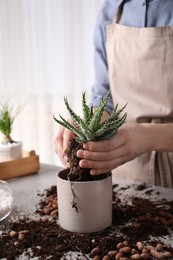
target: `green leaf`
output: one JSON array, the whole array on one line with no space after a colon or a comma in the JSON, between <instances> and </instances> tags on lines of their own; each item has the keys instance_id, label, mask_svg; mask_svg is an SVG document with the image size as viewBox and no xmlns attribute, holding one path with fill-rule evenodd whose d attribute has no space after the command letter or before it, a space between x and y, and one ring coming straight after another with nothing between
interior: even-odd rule
<instances>
[{"instance_id":1,"label":"green leaf","mask_svg":"<svg viewBox=\"0 0 173 260\"><path fill-rule=\"evenodd\" d=\"M11 134L14 121L20 111L22 106L20 106L16 109L15 109L6 102L0 105L0 129L1 133L5 135L9 135Z\"/></svg>"},{"instance_id":2,"label":"green leaf","mask_svg":"<svg viewBox=\"0 0 173 260\"><path fill-rule=\"evenodd\" d=\"M85 124L89 124L90 122L91 117L92 115L90 113L90 109L86 103L86 93L85 91L82 95L82 100L83 114Z\"/></svg>"},{"instance_id":3,"label":"green leaf","mask_svg":"<svg viewBox=\"0 0 173 260\"><path fill-rule=\"evenodd\" d=\"M74 132L76 140L79 142L94 141L103 140L108 139L115 135L119 127L125 122L127 115L127 113L125 113L121 116L122 111L124 110L127 104L120 109L118 109L118 104L116 105L111 114L105 121L101 122L104 110L107 103L110 95L110 91L108 91L108 92L102 99L99 104L98 108L94 111L93 106L89 107L86 102L86 92L82 92L82 101L83 115L83 119L74 112L71 108L66 97L64 99L65 104L71 118L76 126L73 125L66 120L60 115L60 120L59 120L54 117L54 120L58 123L62 125L71 131Z\"/></svg>"},{"instance_id":4,"label":"green leaf","mask_svg":"<svg viewBox=\"0 0 173 260\"><path fill-rule=\"evenodd\" d=\"M107 96L104 96L100 102L99 106L98 107L94 113L89 126L91 128L89 129L97 130L99 124L101 120L105 107L108 101L110 95L110 91L107 91L109 92L105 95Z\"/></svg>"},{"instance_id":5,"label":"green leaf","mask_svg":"<svg viewBox=\"0 0 173 260\"><path fill-rule=\"evenodd\" d=\"M60 117L62 121L58 120L55 116L53 116L54 120L61 125L73 132L78 136L82 138L85 138L85 136L81 131L66 120L60 115Z\"/></svg>"}]
</instances>

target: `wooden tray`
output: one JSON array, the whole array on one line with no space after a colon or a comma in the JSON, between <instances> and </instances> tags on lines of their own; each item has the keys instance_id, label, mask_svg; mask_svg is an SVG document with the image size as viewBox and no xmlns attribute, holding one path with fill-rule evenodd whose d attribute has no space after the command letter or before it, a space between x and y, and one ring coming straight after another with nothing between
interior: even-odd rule
<instances>
[{"instance_id":1,"label":"wooden tray","mask_svg":"<svg viewBox=\"0 0 173 260\"><path fill-rule=\"evenodd\" d=\"M20 176L27 175L34 173L37 173L39 170L40 169L39 156L35 154L35 151L31 151L29 152L23 151L22 156L22 158L17 159L0 163L0 179L4 180Z\"/></svg>"}]
</instances>

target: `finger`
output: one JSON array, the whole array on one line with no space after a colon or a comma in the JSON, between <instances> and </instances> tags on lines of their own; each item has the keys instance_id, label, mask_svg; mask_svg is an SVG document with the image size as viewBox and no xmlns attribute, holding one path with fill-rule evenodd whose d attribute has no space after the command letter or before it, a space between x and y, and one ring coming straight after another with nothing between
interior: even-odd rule
<instances>
[{"instance_id":1,"label":"finger","mask_svg":"<svg viewBox=\"0 0 173 260\"><path fill-rule=\"evenodd\" d=\"M82 159L90 160L95 161L110 161L114 159L122 156L126 153L124 144L121 146L113 150L105 152L95 152L87 150L82 150L82 149L77 152L77 156Z\"/></svg>"},{"instance_id":2,"label":"finger","mask_svg":"<svg viewBox=\"0 0 173 260\"><path fill-rule=\"evenodd\" d=\"M64 156L62 150L63 152L63 136L65 128L63 126L59 126L57 136L56 134L55 143L55 152L58 156L60 160L63 164L65 166L67 166L67 160Z\"/></svg>"},{"instance_id":3,"label":"finger","mask_svg":"<svg viewBox=\"0 0 173 260\"><path fill-rule=\"evenodd\" d=\"M73 132L69 131L71 130L65 129L64 131L63 140L63 144L62 149L63 155L65 155L69 146L70 141L72 140L74 136Z\"/></svg>"},{"instance_id":4,"label":"finger","mask_svg":"<svg viewBox=\"0 0 173 260\"><path fill-rule=\"evenodd\" d=\"M124 162L125 158L123 157L121 157L117 158L108 162L109 161L96 161L88 160L84 159L80 160L79 164L81 168L99 169L111 168L113 169L115 167L116 167L120 165Z\"/></svg>"},{"instance_id":5,"label":"finger","mask_svg":"<svg viewBox=\"0 0 173 260\"><path fill-rule=\"evenodd\" d=\"M65 128L61 126L58 128L58 132L55 138L55 151L59 156L60 151L61 152L63 148L63 135Z\"/></svg>"},{"instance_id":6,"label":"finger","mask_svg":"<svg viewBox=\"0 0 173 260\"><path fill-rule=\"evenodd\" d=\"M106 152L93 152L86 150L78 150L77 153L77 157L81 158L82 159L97 161L101 161L103 160L108 161L113 159L114 157L112 153L110 152L104 153Z\"/></svg>"},{"instance_id":7,"label":"finger","mask_svg":"<svg viewBox=\"0 0 173 260\"><path fill-rule=\"evenodd\" d=\"M110 172L112 171L112 168L106 168L102 169L91 169L90 172L91 175L98 175Z\"/></svg>"},{"instance_id":8,"label":"finger","mask_svg":"<svg viewBox=\"0 0 173 260\"><path fill-rule=\"evenodd\" d=\"M66 128L64 129L63 138L63 145L62 150L63 148L63 153L65 156L68 149L70 141L73 139L74 135L74 134L73 132ZM73 119L68 119L68 122L73 125L75 125L73 121L71 120Z\"/></svg>"},{"instance_id":9,"label":"finger","mask_svg":"<svg viewBox=\"0 0 173 260\"><path fill-rule=\"evenodd\" d=\"M106 152L117 148L122 145L123 145L124 141L123 137L121 133L117 133L112 139L106 140L95 142L87 142L83 144L83 148L86 150L88 150L98 152L103 151L103 146L104 148L104 152Z\"/></svg>"}]
</instances>

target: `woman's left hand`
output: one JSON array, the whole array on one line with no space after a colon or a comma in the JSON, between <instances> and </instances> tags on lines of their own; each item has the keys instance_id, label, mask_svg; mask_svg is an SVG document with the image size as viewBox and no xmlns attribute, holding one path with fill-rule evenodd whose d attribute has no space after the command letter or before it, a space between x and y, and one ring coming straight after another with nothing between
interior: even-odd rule
<instances>
[{"instance_id":1,"label":"woman's left hand","mask_svg":"<svg viewBox=\"0 0 173 260\"><path fill-rule=\"evenodd\" d=\"M89 168L91 169L90 173L93 175L98 175L110 171L127 162L135 158L145 152L149 151L151 149L150 145L151 145L150 139L153 138L152 133L149 129L149 124L125 123L118 131L115 136L111 140L107 140L92 142L88 142L83 145L84 150L79 150L76 155L81 159L80 163L80 167L85 168Z\"/></svg>"}]
</instances>

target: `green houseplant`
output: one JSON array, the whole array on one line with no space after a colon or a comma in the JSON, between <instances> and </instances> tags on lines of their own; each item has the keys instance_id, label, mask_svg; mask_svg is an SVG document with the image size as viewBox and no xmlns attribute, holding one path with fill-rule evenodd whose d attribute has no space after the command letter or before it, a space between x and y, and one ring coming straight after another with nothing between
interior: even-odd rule
<instances>
[{"instance_id":1,"label":"green houseplant","mask_svg":"<svg viewBox=\"0 0 173 260\"><path fill-rule=\"evenodd\" d=\"M0 104L0 133L2 134L2 138L0 146L0 161L7 161L21 157L22 149L22 143L18 141L18 142L13 140L11 136L12 131L14 122L21 108L21 106L16 109L14 109L14 107L9 105L8 102L4 102L3 104Z\"/></svg>"},{"instance_id":2,"label":"green houseplant","mask_svg":"<svg viewBox=\"0 0 173 260\"><path fill-rule=\"evenodd\" d=\"M70 180L80 180L78 181L92 180L93 176L89 174L90 169L83 169L79 167L79 158L76 157L77 150L81 149L84 142L90 141L94 141L110 139L114 135L115 135L119 127L125 122L126 118L126 112L122 117L121 114L125 107L118 109L118 104L114 109L111 114L106 120L102 122L102 118L105 107L108 101L110 94L110 90L105 97L101 100L98 108L94 111L93 106L89 107L86 102L86 95L85 91L82 95L83 118L77 115L71 108L68 102L67 98L64 98L65 105L70 115L76 126L75 126L70 123L60 115L60 120L54 117L55 121L75 133L75 137L71 142L68 149L67 154L70 165L70 171L68 175Z\"/></svg>"},{"instance_id":3,"label":"green houseplant","mask_svg":"<svg viewBox=\"0 0 173 260\"><path fill-rule=\"evenodd\" d=\"M86 93L82 93L82 97L83 119L75 113L70 106L67 98L64 98L65 105L74 123L74 125L70 123L60 115L60 119L57 119L54 115L54 120L74 133L74 137L69 146L67 153L68 160L70 164L70 168L62 171L58 173L57 178L58 205L59 211L59 221L61 226L67 230L79 232L93 232L101 230L105 228L111 224L112 218L112 173L104 173L98 176L90 176L90 169L80 168L79 163L80 159L76 155L77 151L82 148L83 143L89 141L95 141L109 139L115 135L119 127L126 121L126 112L122 116L121 114L125 108L125 106L119 110L117 104L109 117L104 121L101 120L110 95L110 90L102 99L97 109L88 106L86 102Z\"/></svg>"}]
</instances>

